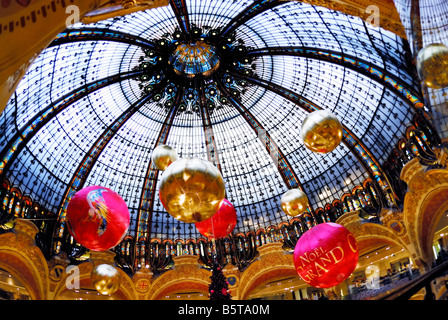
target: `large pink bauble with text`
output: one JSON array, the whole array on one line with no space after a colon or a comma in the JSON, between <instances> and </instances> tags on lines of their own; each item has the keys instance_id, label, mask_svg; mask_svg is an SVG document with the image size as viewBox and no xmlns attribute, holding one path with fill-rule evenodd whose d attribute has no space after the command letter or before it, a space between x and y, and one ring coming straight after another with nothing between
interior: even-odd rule
<instances>
[{"instance_id":1,"label":"large pink bauble with text","mask_svg":"<svg viewBox=\"0 0 448 320\"><path fill-rule=\"evenodd\" d=\"M203 235L209 238L218 239L227 236L233 230L236 225L237 221L236 211L231 202L226 199L223 199L217 212L211 217L203 221L195 223L197 230Z\"/></svg>"},{"instance_id":2,"label":"large pink bauble with text","mask_svg":"<svg viewBox=\"0 0 448 320\"><path fill-rule=\"evenodd\" d=\"M68 204L66 218L69 232L75 239L79 243L90 250L99 251L105 251L117 245L125 235L129 227L130 221L130 216L128 208L124 200L114 191L108 188L99 186L90 186L77 191Z\"/></svg>"},{"instance_id":3,"label":"large pink bauble with text","mask_svg":"<svg viewBox=\"0 0 448 320\"><path fill-rule=\"evenodd\" d=\"M316 225L302 235L299 239L296 245L293 257L296 270L300 277L307 283L316 288L328 288L337 285L349 277L356 267L359 255L357 242L352 234L344 227L335 223L328 222Z\"/></svg>"}]
</instances>

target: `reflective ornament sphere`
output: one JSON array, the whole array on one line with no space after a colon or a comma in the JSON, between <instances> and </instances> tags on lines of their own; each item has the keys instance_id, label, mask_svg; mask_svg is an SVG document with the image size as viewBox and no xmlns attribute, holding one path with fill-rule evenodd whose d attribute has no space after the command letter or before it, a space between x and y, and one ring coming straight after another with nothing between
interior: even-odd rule
<instances>
[{"instance_id":1,"label":"reflective ornament sphere","mask_svg":"<svg viewBox=\"0 0 448 320\"><path fill-rule=\"evenodd\" d=\"M165 170L169 165L178 159L178 155L176 151L176 150L169 146L161 144L154 149L152 155L152 161L157 168L157 169L161 170Z\"/></svg>"},{"instance_id":2,"label":"reflective ornament sphere","mask_svg":"<svg viewBox=\"0 0 448 320\"><path fill-rule=\"evenodd\" d=\"M342 139L342 125L336 116L327 110L318 110L308 114L302 124L301 133L302 141L308 149L316 153L324 154L333 151L338 146Z\"/></svg>"},{"instance_id":3,"label":"reflective ornament sphere","mask_svg":"<svg viewBox=\"0 0 448 320\"><path fill-rule=\"evenodd\" d=\"M236 225L237 219L236 211L232 204L226 199L222 200L219 208L217 212L213 216L206 220L196 223L195 225L198 231L203 235L209 238L214 239L222 238L230 234Z\"/></svg>"},{"instance_id":4,"label":"reflective ornament sphere","mask_svg":"<svg viewBox=\"0 0 448 320\"><path fill-rule=\"evenodd\" d=\"M128 229L130 222L130 216L128 208L124 200L115 192L109 188L98 186L89 186L75 193L69 203L67 208L66 219L69 232L75 239L79 243L90 250L99 251L105 251L117 245L125 235Z\"/></svg>"},{"instance_id":5,"label":"reflective ornament sphere","mask_svg":"<svg viewBox=\"0 0 448 320\"><path fill-rule=\"evenodd\" d=\"M189 223L196 223L210 218L219 208L221 202L225 196L225 188L223 179L218 169L211 162L196 158L185 158L173 162L164 172L162 176L159 192L159 196L162 203L167 212L175 218L181 221Z\"/></svg>"},{"instance_id":6,"label":"reflective ornament sphere","mask_svg":"<svg viewBox=\"0 0 448 320\"><path fill-rule=\"evenodd\" d=\"M91 280L92 284L97 291L103 295L107 295L115 293L119 289L120 285L120 275L118 270L112 266L107 264L102 264L95 267L92 272L91 276Z\"/></svg>"},{"instance_id":7,"label":"reflective ornament sphere","mask_svg":"<svg viewBox=\"0 0 448 320\"><path fill-rule=\"evenodd\" d=\"M448 86L448 47L443 44L439 43L435 43L427 46L419 51L416 61L418 74L423 82L429 87L435 89L440 89Z\"/></svg>"},{"instance_id":8,"label":"reflective ornament sphere","mask_svg":"<svg viewBox=\"0 0 448 320\"><path fill-rule=\"evenodd\" d=\"M286 215L295 216L301 214L307 210L308 204L308 199L306 195L302 190L298 189L290 189L282 195L281 200L281 208Z\"/></svg>"},{"instance_id":9,"label":"reflective ornament sphere","mask_svg":"<svg viewBox=\"0 0 448 320\"><path fill-rule=\"evenodd\" d=\"M332 287L340 283L349 277L354 270L357 264L359 255L357 242L352 234L344 227L338 224L329 222L316 225L303 234L299 239L296 245L293 256L294 264L297 272L302 279L307 283L317 288L327 288Z\"/></svg>"}]
</instances>

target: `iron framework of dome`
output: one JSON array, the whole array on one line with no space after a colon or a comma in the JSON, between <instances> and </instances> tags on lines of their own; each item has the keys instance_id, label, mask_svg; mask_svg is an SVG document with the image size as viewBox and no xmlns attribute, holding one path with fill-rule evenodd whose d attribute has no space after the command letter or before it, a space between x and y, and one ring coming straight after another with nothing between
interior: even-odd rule
<instances>
[{"instance_id":1,"label":"iron framework of dome","mask_svg":"<svg viewBox=\"0 0 448 320\"><path fill-rule=\"evenodd\" d=\"M5 229L13 216L35 219L41 231L37 239L47 256L65 251L71 259L81 261L86 250L71 238L64 223L64 214L71 196L84 186L99 185L111 188L124 197L131 214L131 225L125 238L115 249L118 263L128 271L147 266L157 273L170 266L170 256L184 253L197 254L207 264L218 257L223 264L231 262L242 269L256 254L256 247L266 241L283 240L286 248L292 248L300 235L316 223L335 220L346 212L359 210L361 218L380 223L380 209L401 207L406 186L399 178L401 166L416 155L432 160L430 146L439 143L427 116L407 41L384 29L373 27L357 17L295 1L202 1L172 0L169 6L130 14L89 25L77 24L59 34L37 58L24 77L0 118L1 131L0 145L3 210L0 222ZM199 235L194 225L175 220L164 209L158 197L158 185L162 174L151 163L151 151L161 143L174 147L180 156L207 159L219 168L225 180L227 196L237 210L238 221L232 236L213 242ZM337 115L343 126L343 141L333 152L324 155L311 153L300 141L300 126L306 115L318 109L327 109ZM310 201L308 212L299 217L290 218L280 210L280 196L290 188L303 188Z\"/></svg>"}]
</instances>

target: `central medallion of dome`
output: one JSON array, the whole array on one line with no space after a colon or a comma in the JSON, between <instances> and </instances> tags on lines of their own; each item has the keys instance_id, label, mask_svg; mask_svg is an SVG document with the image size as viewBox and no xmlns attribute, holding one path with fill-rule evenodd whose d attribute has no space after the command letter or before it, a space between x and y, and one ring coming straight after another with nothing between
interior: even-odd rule
<instances>
[{"instance_id":1,"label":"central medallion of dome","mask_svg":"<svg viewBox=\"0 0 448 320\"><path fill-rule=\"evenodd\" d=\"M178 106L177 112L194 113L201 117L201 106L205 106L210 113L227 106L231 106L227 94L237 99L246 88L252 85L240 76L255 77L255 65L251 56L247 55L248 50L245 46L244 41L235 34L224 37L219 36L220 30L195 28L191 34L183 34L178 30L171 34L166 34L161 38L151 40L155 45L151 48L143 48L143 55L138 58L139 64L133 69L140 73L138 79L142 95L151 95L154 101L168 112L174 105ZM176 99L183 103L175 103Z\"/></svg>"},{"instance_id":2,"label":"central medallion of dome","mask_svg":"<svg viewBox=\"0 0 448 320\"><path fill-rule=\"evenodd\" d=\"M209 76L219 67L220 61L217 53L215 47L212 46L203 41L197 41L179 44L172 53L169 58L169 62L172 66L177 74L184 76L188 78L193 78L197 75Z\"/></svg>"}]
</instances>

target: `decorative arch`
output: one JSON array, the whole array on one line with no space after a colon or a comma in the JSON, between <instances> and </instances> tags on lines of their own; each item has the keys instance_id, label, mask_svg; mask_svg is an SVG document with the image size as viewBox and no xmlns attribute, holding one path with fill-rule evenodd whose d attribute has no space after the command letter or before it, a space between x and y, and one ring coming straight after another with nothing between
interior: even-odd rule
<instances>
[{"instance_id":1,"label":"decorative arch","mask_svg":"<svg viewBox=\"0 0 448 320\"><path fill-rule=\"evenodd\" d=\"M211 272L204 269L200 269L198 263L198 257L195 255L182 255L173 258L174 262L174 269L168 271L164 273L156 279L155 279L147 293L145 299L148 300L160 300L165 296L175 292L184 291L185 289L198 291L208 294L208 287L210 280Z\"/></svg>"},{"instance_id":2,"label":"decorative arch","mask_svg":"<svg viewBox=\"0 0 448 320\"><path fill-rule=\"evenodd\" d=\"M440 219L448 210L448 185L446 185L433 190L428 194L427 194L422 203L421 209L419 211L419 215L417 224L418 226L418 231L419 243L421 248L422 258L429 263L435 259L432 248L433 238L438 223Z\"/></svg>"},{"instance_id":3,"label":"decorative arch","mask_svg":"<svg viewBox=\"0 0 448 320\"><path fill-rule=\"evenodd\" d=\"M121 279L120 286L118 290L113 294L113 297L119 300L137 300L138 296L133 282L125 272L119 268L116 269L120 272ZM77 266L79 269L79 284L80 288L90 289L94 290L90 280L92 272L94 268L94 263L90 262L84 262ZM64 275L58 283L54 291L54 299L57 300L61 298L65 292L74 289L68 289L66 285L67 278L73 274L64 273Z\"/></svg>"},{"instance_id":4,"label":"decorative arch","mask_svg":"<svg viewBox=\"0 0 448 320\"><path fill-rule=\"evenodd\" d=\"M411 254L408 241L404 235L404 230L393 229L390 222L398 220L401 220L400 217L394 217L387 219L383 225L375 223L362 223L359 217L359 211L353 211L342 215L336 222L349 230L353 235L358 243L359 243L372 239L376 239L393 244L399 245L405 249Z\"/></svg>"},{"instance_id":5,"label":"decorative arch","mask_svg":"<svg viewBox=\"0 0 448 320\"><path fill-rule=\"evenodd\" d=\"M405 137L408 139L410 139L411 135L412 137L411 133L414 134L414 132L416 129L417 128L413 125L409 125L406 130L405 133Z\"/></svg>"},{"instance_id":6,"label":"decorative arch","mask_svg":"<svg viewBox=\"0 0 448 320\"><path fill-rule=\"evenodd\" d=\"M2 188L8 190L8 192L11 188L11 184L8 179L4 178L2 184Z\"/></svg>"},{"instance_id":7,"label":"decorative arch","mask_svg":"<svg viewBox=\"0 0 448 320\"><path fill-rule=\"evenodd\" d=\"M448 210L448 171L444 169L434 169L427 171L420 163L418 158L415 158L406 164L401 173L401 179L408 184L408 191L405 197L403 206L404 224L407 230L410 242L414 244L416 257L422 260L422 264L426 269L431 264L433 256L431 250L432 240L431 238L437 223L444 210Z\"/></svg>"},{"instance_id":8,"label":"decorative arch","mask_svg":"<svg viewBox=\"0 0 448 320\"><path fill-rule=\"evenodd\" d=\"M30 295L30 298L34 300L45 300L48 296L49 286L48 277L49 273L46 261L40 249L35 245L34 238L39 231L33 223L22 219L16 219L16 224L13 232L4 233L0 235L0 268L8 271L23 283Z\"/></svg>"},{"instance_id":9,"label":"decorative arch","mask_svg":"<svg viewBox=\"0 0 448 320\"><path fill-rule=\"evenodd\" d=\"M265 283L270 279L282 276L287 277L298 276L294 266L293 255L287 253L282 249L283 243L279 242L274 242L272 243L268 243L258 248L260 254L260 258L252 263L244 272L241 276L239 283L237 299L243 300L247 298L251 292L259 286Z\"/></svg>"},{"instance_id":10,"label":"decorative arch","mask_svg":"<svg viewBox=\"0 0 448 320\"><path fill-rule=\"evenodd\" d=\"M18 197L19 198L23 197L22 196L22 193L20 189L18 187L14 187L12 188L11 189L11 193L12 193Z\"/></svg>"}]
</instances>

